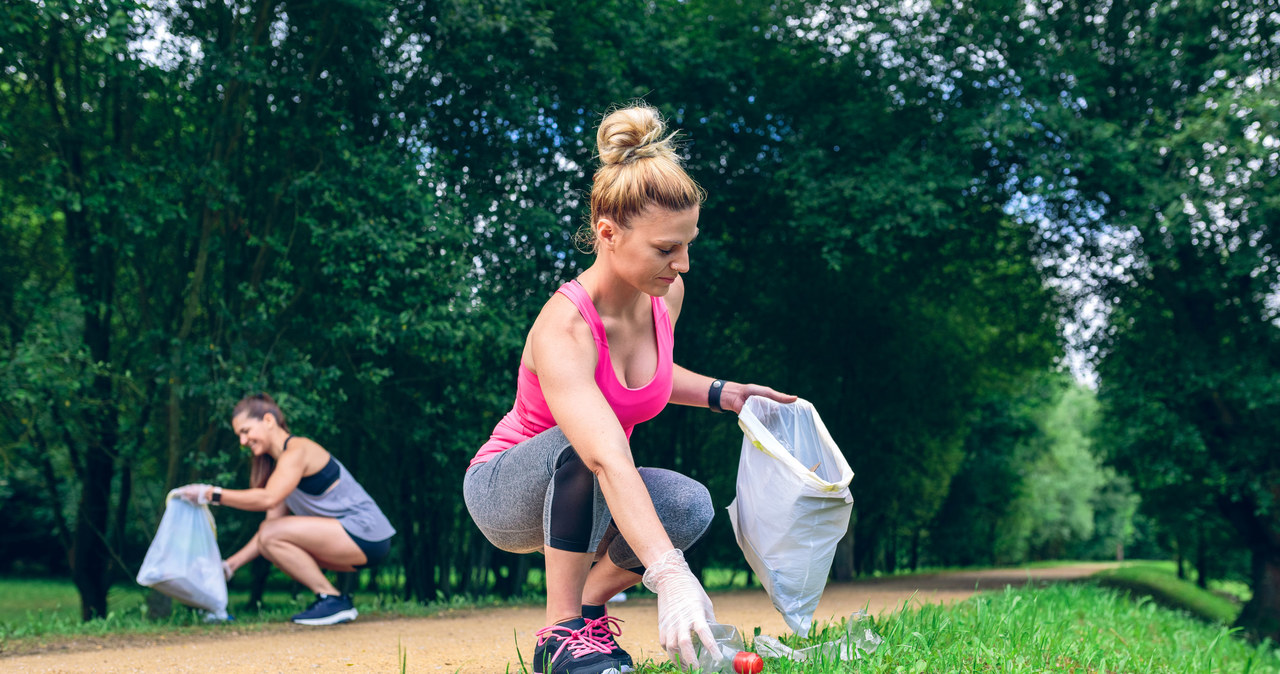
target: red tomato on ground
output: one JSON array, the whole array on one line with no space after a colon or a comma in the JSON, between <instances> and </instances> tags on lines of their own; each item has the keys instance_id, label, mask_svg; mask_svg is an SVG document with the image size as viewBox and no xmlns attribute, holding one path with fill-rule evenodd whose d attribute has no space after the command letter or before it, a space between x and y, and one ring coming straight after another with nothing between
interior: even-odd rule
<instances>
[{"instance_id":1,"label":"red tomato on ground","mask_svg":"<svg viewBox=\"0 0 1280 674\"><path fill-rule=\"evenodd\" d=\"M763 660L758 654L746 651L740 651L735 655L733 663L734 671L738 674L760 674L763 668Z\"/></svg>"}]
</instances>

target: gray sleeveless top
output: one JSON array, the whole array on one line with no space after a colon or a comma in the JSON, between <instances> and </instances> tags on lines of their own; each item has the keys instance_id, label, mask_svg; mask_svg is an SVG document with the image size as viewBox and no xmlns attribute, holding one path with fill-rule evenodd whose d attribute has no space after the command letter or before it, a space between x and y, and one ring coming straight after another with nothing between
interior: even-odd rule
<instances>
[{"instance_id":1,"label":"gray sleeveless top","mask_svg":"<svg viewBox=\"0 0 1280 674\"><path fill-rule=\"evenodd\" d=\"M374 501L341 463L331 455L330 461L338 467L338 476L332 487L317 495L307 493L301 489L295 489L286 497L285 502L290 511L296 515L336 518L347 532L366 541L377 542L392 537L396 531Z\"/></svg>"}]
</instances>

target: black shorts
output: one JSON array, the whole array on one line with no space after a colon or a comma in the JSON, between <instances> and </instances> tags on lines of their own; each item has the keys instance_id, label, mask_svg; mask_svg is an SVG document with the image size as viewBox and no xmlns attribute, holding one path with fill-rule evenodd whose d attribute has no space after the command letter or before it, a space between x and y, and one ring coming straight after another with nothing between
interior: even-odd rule
<instances>
[{"instance_id":1,"label":"black shorts","mask_svg":"<svg viewBox=\"0 0 1280 674\"><path fill-rule=\"evenodd\" d=\"M390 550L390 537L379 541L368 541L348 532L349 536L366 555L366 563L353 567L357 569L372 568L378 565L388 557Z\"/></svg>"}]
</instances>

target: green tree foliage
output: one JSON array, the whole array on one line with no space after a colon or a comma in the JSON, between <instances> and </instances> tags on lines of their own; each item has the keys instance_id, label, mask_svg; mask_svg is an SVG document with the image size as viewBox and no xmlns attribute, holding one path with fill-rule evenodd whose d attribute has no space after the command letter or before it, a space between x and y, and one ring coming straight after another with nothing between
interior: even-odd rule
<instances>
[{"instance_id":1,"label":"green tree foliage","mask_svg":"<svg viewBox=\"0 0 1280 674\"><path fill-rule=\"evenodd\" d=\"M155 205L157 216L172 208L146 186L156 118L138 114L137 104L154 91L154 81L136 75L136 61L116 58L131 36L129 15L138 6L130 2L72 6L25 3L10 7L0 43L5 45L0 65L5 75L4 161L7 171L6 199L18 214L6 222L6 234L35 246L60 235L64 246L42 270L17 269L12 294L6 300L12 326L7 335L31 364L56 363L65 367L22 375L5 393L16 404L9 416L18 428L18 447L44 465L48 511L61 520L63 499L75 499L74 524L58 526L71 557L72 574L84 600L82 613L86 619L105 615L111 542L120 540L124 528L119 513L128 501L132 485L120 465L138 443L122 436L118 409L132 401L125 391L133 376L116 359L113 328L117 319L118 258L131 252L123 243L141 226L141 214ZM58 339L49 322L32 324L34 319L71 321L77 327L69 339ZM24 301L24 291L43 286L56 300L42 306ZM63 455L76 479L68 490L51 462Z\"/></svg>"},{"instance_id":2,"label":"green tree foliage","mask_svg":"<svg viewBox=\"0 0 1280 674\"><path fill-rule=\"evenodd\" d=\"M1046 403L1043 387L1031 387L1027 395L1014 397L996 396L980 401L964 445L964 458L950 485L946 500L929 528L928 546L933 558L943 565L994 565L1026 560L1029 517L1023 508L1019 508L1030 472L1031 448L1038 431L1032 412Z\"/></svg>"},{"instance_id":3,"label":"green tree foliage","mask_svg":"<svg viewBox=\"0 0 1280 674\"><path fill-rule=\"evenodd\" d=\"M1226 519L1253 554L1253 598L1240 615L1239 624L1261 635L1280 636L1280 514L1275 499L1280 470L1274 449L1277 392L1275 222L1280 129L1276 72L1280 62L1273 8L1268 2L1233 1L1218 3L1030 3L1024 13L1009 12L1025 29L1004 53L1022 84L1000 122L1010 140L996 147L1000 161L1024 167L1017 185L1046 218L1045 244L1063 259L1084 260L1073 265L1110 312L1107 327L1095 339L1108 430L1105 447L1147 500L1165 504L1156 514L1171 524L1184 517Z\"/></svg>"},{"instance_id":4,"label":"green tree foliage","mask_svg":"<svg viewBox=\"0 0 1280 674\"><path fill-rule=\"evenodd\" d=\"M279 394L292 428L329 446L369 488L399 529L394 552L409 597L521 591L530 560L495 552L472 527L460 500L461 472L510 402L523 335L543 300L587 260L572 247L593 165L592 131L608 106L644 96L683 130L690 171L707 190L676 359L699 372L772 385L813 400L855 468L856 522L836 572L870 572L935 558L1000 561L1085 550L1108 555L1128 537L1134 498L1124 478L1098 468L1091 443L1092 397L1049 375L1061 354L1062 292L1100 292L1112 327L1097 340L1105 432L1096 437L1154 506L1190 489L1189 509L1227 513L1247 538L1275 515L1267 495L1276 482L1266 446L1274 396L1274 305L1275 39L1258 3L1177 6L1076 3L831 3L438 1L71 3L36 0L5 6L0 23L0 387L0 511L49 524L85 595L85 617L104 613L107 581L131 575L170 487L198 478L242 487L248 466L225 427L234 400L258 389ZM708 484L718 505L729 503L740 436L729 418L674 408L633 436L639 462L681 469ZM695 564L739 564L727 525L720 517ZM256 520L222 515L225 547L247 539Z\"/></svg>"},{"instance_id":5,"label":"green tree foliage","mask_svg":"<svg viewBox=\"0 0 1280 674\"><path fill-rule=\"evenodd\" d=\"M1040 423L1045 447L1038 452L1023 496L1031 514L1029 544L1035 557L1044 559L1061 558L1066 552L1067 543L1090 539L1094 533L1094 501L1105 478L1089 446L1089 434L1096 415L1096 400L1091 392L1076 386L1064 390Z\"/></svg>"},{"instance_id":6,"label":"green tree foliage","mask_svg":"<svg viewBox=\"0 0 1280 674\"><path fill-rule=\"evenodd\" d=\"M981 405L965 444L965 458L935 522L929 527L932 558L945 565L1002 564L1069 557L1110 558L1134 537L1132 521L1137 501L1127 480L1102 464L1092 438L1098 421L1098 405L1094 391L1057 373L1031 379L1026 387L1013 395L989 399Z\"/></svg>"},{"instance_id":7,"label":"green tree foliage","mask_svg":"<svg viewBox=\"0 0 1280 674\"><path fill-rule=\"evenodd\" d=\"M406 139L404 118L414 110L394 97L400 87L392 68L408 55L383 40L391 5L368 3L289 9L276 5L197 7L178 3L162 9L172 37L149 55L140 46L158 12L133 5L22 6L5 39L7 172L17 189L5 193L34 217L5 220L19 238L41 241L40 228L62 228L67 262L50 284L79 307L77 346L46 341L45 360L82 353L45 387L15 382L7 411L23 428L15 446L33 461L54 448L69 454L74 471L60 498L79 492L77 519L67 544L87 617L105 614L107 562L119 558L135 476L140 487L137 538L148 536L167 488L199 476L227 478L238 464L224 429L231 402L253 389L279 390L296 427L333 446L355 471L379 465L406 475L436 470L440 452L403 452L401 448L427 446L441 425L403 423L403 416L441 420L440 409L460 407L457 385L476 378L457 344L483 342L468 319L471 268L455 257L464 230L438 224L456 220L438 198L420 145ZM13 355L36 351L42 330L8 332ZM48 316L51 306L32 306L11 321L24 326ZM370 478L371 490L385 502L413 503L390 498L394 482ZM17 289L40 283L42 278L19 271ZM407 555L421 548L410 529ZM49 417L23 414L23 404Z\"/></svg>"},{"instance_id":8,"label":"green tree foliage","mask_svg":"<svg viewBox=\"0 0 1280 674\"><path fill-rule=\"evenodd\" d=\"M793 211L786 234L791 245L810 248L816 259L806 267L820 271L789 286L789 297L812 297L813 303L792 303L791 325L820 320L823 325L793 352L806 380L826 389L815 396L839 412L835 426L858 475L855 565L860 571L897 565L897 539L915 535L936 516L963 458L973 410L986 396L1007 395L1026 375L1048 368L1054 354L1057 308L1037 269L1027 230L1009 222L1000 204L1001 171L990 168L981 138L984 91L973 91L974 107L961 106L947 87L978 69L945 29L946 17L931 10L887 5L833 11L821 6L797 22L812 49L803 63L816 79L796 83L809 93L794 92L794 156L783 178Z\"/></svg>"},{"instance_id":9,"label":"green tree foliage","mask_svg":"<svg viewBox=\"0 0 1280 674\"><path fill-rule=\"evenodd\" d=\"M1092 500L1094 524L1092 538L1078 543L1068 555L1073 558L1102 559L1113 555L1117 561L1124 560L1127 548L1138 539L1139 535L1136 518L1141 499L1134 490L1131 479L1105 464L1102 468L1102 483ZM1095 459L1102 459L1102 452L1094 451Z\"/></svg>"}]
</instances>

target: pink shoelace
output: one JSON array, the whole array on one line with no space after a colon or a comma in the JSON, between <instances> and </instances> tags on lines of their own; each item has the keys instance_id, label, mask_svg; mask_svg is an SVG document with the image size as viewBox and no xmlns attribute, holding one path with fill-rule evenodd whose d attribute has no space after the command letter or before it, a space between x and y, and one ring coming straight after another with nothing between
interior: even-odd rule
<instances>
[{"instance_id":1,"label":"pink shoelace","mask_svg":"<svg viewBox=\"0 0 1280 674\"><path fill-rule=\"evenodd\" d=\"M586 621L583 627L576 630L560 625L553 625L539 630L536 634L539 638L539 645L553 636L560 636L563 640L560 646L550 658L554 661L567 648L575 658L595 653L610 654L615 646L613 636L620 633L620 628L609 622L612 618L605 616L604 618Z\"/></svg>"},{"instance_id":2,"label":"pink shoelace","mask_svg":"<svg viewBox=\"0 0 1280 674\"><path fill-rule=\"evenodd\" d=\"M596 640L607 645L611 652L616 646L616 637L621 635L621 620L608 615L606 615L598 619L586 620L585 629L590 630Z\"/></svg>"}]
</instances>

